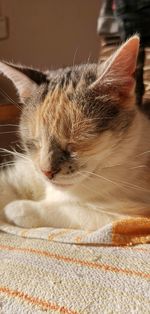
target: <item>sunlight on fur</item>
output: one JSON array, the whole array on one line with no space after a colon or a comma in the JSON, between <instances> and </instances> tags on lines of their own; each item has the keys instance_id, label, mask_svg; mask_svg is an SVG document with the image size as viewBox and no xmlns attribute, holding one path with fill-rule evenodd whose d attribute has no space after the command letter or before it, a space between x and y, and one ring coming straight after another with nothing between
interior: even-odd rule
<instances>
[{"instance_id":1,"label":"sunlight on fur","mask_svg":"<svg viewBox=\"0 0 150 314\"><path fill-rule=\"evenodd\" d=\"M1 150L5 154L13 154L14 160L1 166L0 181L0 217L16 225L27 228L48 226L52 227L75 228L90 230L94 230L108 223L125 216L148 216L150 200L149 186L150 182L150 142L149 138L150 124L147 116L140 112L135 103L134 90L135 86L134 75L139 47L139 36L133 36L126 42L103 64L88 64L52 71L41 72L33 69L2 62L0 62L0 71L14 83L23 106L19 127L20 140L22 148L21 152Z\"/></svg>"}]
</instances>

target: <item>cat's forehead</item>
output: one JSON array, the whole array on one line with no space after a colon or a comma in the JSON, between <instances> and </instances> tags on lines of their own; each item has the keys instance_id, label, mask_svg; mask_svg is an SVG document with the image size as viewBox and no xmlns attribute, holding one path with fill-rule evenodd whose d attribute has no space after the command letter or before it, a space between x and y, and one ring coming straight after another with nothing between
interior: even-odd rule
<instances>
[{"instance_id":1,"label":"cat's forehead","mask_svg":"<svg viewBox=\"0 0 150 314\"><path fill-rule=\"evenodd\" d=\"M60 69L53 71L48 71L47 73L47 77L49 81L49 85L48 87L49 91L50 91L56 88L65 89L69 87L67 86L72 86L73 89L76 89L77 86L83 82L88 86L93 82L94 82L96 78L96 74L97 66L96 64L83 64L83 65L68 67Z\"/></svg>"},{"instance_id":2,"label":"cat's forehead","mask_svg":"<svg viewBox=\"0 0 150 314\"><path fill-rule=\"evenodd\" d=\"M25 115L27 110L27 119L32 116L32 110L34 111L36 124L40 123L44 129L48 129L51 134L56 133L60 136L64 133L64 137L68 138L73 128L73 134L78 133L84 133L90 130L90 133L99 133L105 130L116 129L118 127L122 129L128 125L129 117L129 113L125 110L121 110L119 94L115 92L112 88L108 88L106 84L95 84L91 84L97 80L97 72L98 66L95 64L87 64L89 65L84 65L69 67L53 71L47 72L48 86L46 86L46 92L42 93L43 97L37 98L37 94L33 100L34 106L27 106L29 109L25 109Z\"/></svg>"},{"instance_id":3,"label":"cat's forehead","mask_svg":"<svg viewBox=\"0 0 150 314\"><path fill-rule=\"evenodd\" d=\"M67 115L71 114L71 118L76 111L78 114L81 113L81 107L82 103L85 107L86 100L86 96L85 98L86 91L91 83L95 82L96 74L96 65L93 64L89 65L82 65L74 67L68 67L64 69L54 70L56 71L50 71L47 75L49 82L47 92L42 100L39 110L42 116L46 117L48 112L50 118L51 116L56 118L60 111L62 115L61 118L66 117L66 109L67 111Z\"/></svg>"}]
</instances>

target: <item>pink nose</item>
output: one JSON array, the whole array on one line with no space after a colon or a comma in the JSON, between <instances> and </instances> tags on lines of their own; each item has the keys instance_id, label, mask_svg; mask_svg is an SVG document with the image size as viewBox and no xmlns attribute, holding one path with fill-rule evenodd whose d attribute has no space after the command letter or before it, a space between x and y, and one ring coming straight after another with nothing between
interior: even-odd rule
<instances>
[{"instance_id":1,"label":"pink nose","mask_svg":"<svg viewBox=\"0 0 150 314\"><path fill-rule=\"evenodd\" d=\"M52 171L48 171L42 170L43 174L47 177L51 179L53 178L54 174Z\"/></svg>"}]
</instances>

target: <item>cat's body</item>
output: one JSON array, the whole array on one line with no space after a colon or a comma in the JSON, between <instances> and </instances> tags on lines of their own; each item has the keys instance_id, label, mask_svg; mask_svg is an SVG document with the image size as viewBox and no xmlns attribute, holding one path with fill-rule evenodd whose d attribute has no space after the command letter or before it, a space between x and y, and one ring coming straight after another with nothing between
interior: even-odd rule
<instances>
[{"instance_id":1,"label":"cat's body","mask_svg":"<svg viewBox=\"0 0 150 314\"><path fill-rule=\"evenodd\" d=\"M69 228L80 228L90 230L96 229L123 216L150 215L150 195L149 191L150 181L150 141L149 137L150 123L148 119L134 104L134 82L132 77L135 67L138 48L138 38L134 37L122 46L118 51L105 65L89 65L58 71L46 76L35 79L34 83L23 73L4 64L1 65L3 73L13 80L26 104L22 116L20 126L21 137L26 150L25 155L18 157L13 167L2 172L0 178L0 186L1 216L6 218L15 224L24 227L40 227L45 226ZM44 80L41 85L39 79Z\"/></svg>"}]
</instances>

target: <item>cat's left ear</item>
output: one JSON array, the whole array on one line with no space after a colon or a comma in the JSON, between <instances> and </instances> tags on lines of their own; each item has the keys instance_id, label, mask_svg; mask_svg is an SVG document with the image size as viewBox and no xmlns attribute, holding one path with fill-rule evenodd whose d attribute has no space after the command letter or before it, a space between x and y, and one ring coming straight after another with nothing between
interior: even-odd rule
<instances>
[{"instance_id":1,"label":"cat's left ear","mask_svg":"<svg viewBox=\"0 0 150 314\"><path fill-rule=\"evenodd\" d=\"M31 69L33 68L28 68L11 64L3 62L0 62L0 72L9 79L11 80L16 88L21 102L25 103L27 98L30 98L40 85L47 82L47 78L46 74L37 70Z\"/></svg>"},{"instance_id":2,"label":"cat's left ear","mask_svg":"<svg viewBox=\"0 0 150 314\"><path fill-rule=\"evenodd\" d=\"M134 93L135 82L134 75L136 67L138 53L139 51L139 38L136 34L128 40L123 44L121 46L104 64L100 65L98 69L98 79L93 83L91 87L96 87L103 88L111 92L116 91L117 91L124 96L129 96Z\"/></svg>"}]
</instances>

